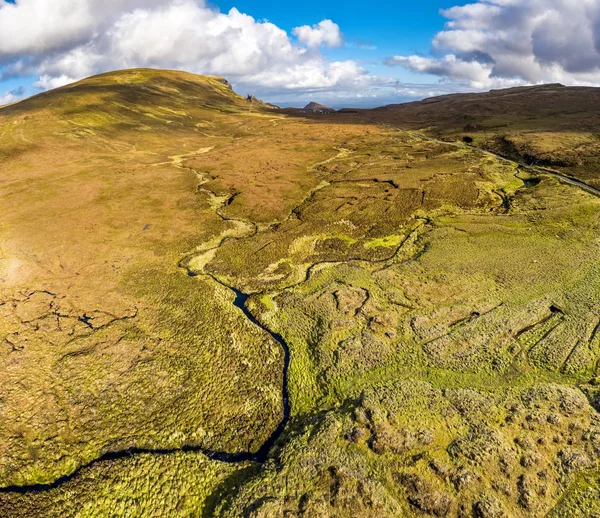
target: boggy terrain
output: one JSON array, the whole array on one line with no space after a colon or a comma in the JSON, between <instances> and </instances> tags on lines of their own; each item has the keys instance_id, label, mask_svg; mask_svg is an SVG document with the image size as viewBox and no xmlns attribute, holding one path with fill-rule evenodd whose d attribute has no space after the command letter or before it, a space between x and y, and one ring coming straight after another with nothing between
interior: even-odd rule
<instances>
[{"instance_id":1,"label":"boggy terrain","mask_svg":"<svg viewBox=\"0 0 600 518\"><path fill-rule=\"evenodd\" d=\"M436 97L417 102L387 106L371 110L359 111L362 115L379 122L386 122L398 127L421 130L443 139L460 140L526 164L532 164L552 169L599 188L600 184L600 112L599 107L600 89L591 87L568 87L558 84L548 84L528 87L519 87L474 94L455 94Z\"/></svg>"},{"instance_id":2,"label":"boggy terrain","mask_svg":"<svg viewBox=\"0 0 600 518\"><path fill-rule=\"evenodd\" d=\"M134 70L101 75L0 109L0 351L4 367L0 377L0 516L337 516L591 516L600 513L600 199L595 192L462 143L462 131L441 141L424 127L400 129L370 113L294 115L237 96L222 79L175 72Z\"/></svg>"}]
</instances>

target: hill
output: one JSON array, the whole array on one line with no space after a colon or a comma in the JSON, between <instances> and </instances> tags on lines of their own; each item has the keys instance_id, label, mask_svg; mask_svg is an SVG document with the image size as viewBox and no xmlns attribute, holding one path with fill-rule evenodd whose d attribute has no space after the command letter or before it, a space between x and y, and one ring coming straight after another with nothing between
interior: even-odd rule
<instances>
[{"instance_id":1,"label":"hill","mask_svg":"<svg viewBox=\"0 0 600 518\"><path fill-rule=\"evenodd\" d=\"M600 88L584 87L565 87L558 83L526 87L521 87L480 93L447 95L405 104L388 106L361 112L374 120L389 123L402 128L423 129L430 135L455 140L465 139L476 146L525 162L555 168L600 188L600 150L597 135L600 131Z\"/></svg>"},{"instance_id":2,"label":"hill","mask_svg":"<svg viewBox=\"0 0 600 518\"><path fill-rule=\"evenodd\" d=\"M315 102L310 102L310 103L306 105L303 109L305 111L324 114L327 113L333 113L336 111L335 110L331 108Z\"/></svg>"},{"instance_id":3,"label":"hill","mask_svg":"<svg viewBox=\"0 0 600 518\"><path fill-rule=\"evenodd\" d=\"M582 516L598 514L600 439L600 260L598 252L600 201L597 191L539 168L530 168L477 148L509 130L532 138L517 107L504 127L483 116L480 125L491 129L466 133L456 121L467 101L454 97L408 106L322 117L299 110L278 110L236 94L224 79L161 70L129 70L100 75L0 109L0 425L0 515L14 517L137 516L450 516ZM575 124L578 114L549 116L540 101L538 119L549 124ZM537 95L530 89L486 94L516 100ZM562 96L563 88L549 86L538 95ZM438 124L432 107L447 106ZM403 110L427 113L414 121ZM472 134L475 146L462 142Z\"/></svg>"}]
</instances>

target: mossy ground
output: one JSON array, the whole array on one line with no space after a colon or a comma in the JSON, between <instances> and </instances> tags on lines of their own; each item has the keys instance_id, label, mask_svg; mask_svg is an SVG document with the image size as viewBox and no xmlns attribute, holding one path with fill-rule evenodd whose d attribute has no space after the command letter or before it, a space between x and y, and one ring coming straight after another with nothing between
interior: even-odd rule
<instances>
[{"instance_id":1,"label":"mossy ground","mask_svg":"<svg viewBox=\"0 0 600 518\"><path fill-rule=\"evenodd\" d=\"M433 102L425 101L385 107L366 111L361 115L405 129L421 130L445 140L462 141L521 161L551 168L574 177L596 187L600 186L600 144L597 106L599 97L598 88L566 88L559 85L543 85L530 87L442 97Z\"/></svg>"},{"instance_id":2,"label":"mossy ground","mask_svg":"<svg viewBox=\"0 0 600 518\"><path fill-rule=\"evenodd\" d=\"M270 335L250 323L232 304L234 295L216 280L251 294L247 307L268 330L283 335L290 349L289 391L293 416L267 464L224 465L196 453L138 457L97 464L56 490L26 495L2 494L0 508L19 516L504 516L585 515L596 493L600 435L595 386L600 355L600 199L548 176L533 178L510 163L473 149L375 125L359 117L302 119L249 105L217 79L147 71L134 71L105 76L0 110L3 161L0 194L12 207L0 220L1 331L7 368L1 380L3 422L0 426L3 485L51 481L109 450L131 447L162 448L195 444L224 451L256 451L281 419L282 352Z\"/></svg>"}]
</instances>

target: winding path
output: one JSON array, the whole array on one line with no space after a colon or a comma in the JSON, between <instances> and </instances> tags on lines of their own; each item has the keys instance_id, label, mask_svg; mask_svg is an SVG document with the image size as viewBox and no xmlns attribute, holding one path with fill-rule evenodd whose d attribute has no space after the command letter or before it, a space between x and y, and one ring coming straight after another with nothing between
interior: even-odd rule
<instances>
[{"instance_id":1,"label":"winding path","mask_svg":"<svg viewBox=\"0 0 600 518\"><path fill-rule=\"evenodd\" d=\"M363 117L364 119L377 125L389 128L396 131L401 131L417 137L423 140L463 148L471 149L493 157L502 161L514 164L523 169L531 171L535 174L539 174L553 176L566 183L580 188L589 193L600 197L600 189L592 186L584 182L553 170L537 166L516 161L504 156L482 148L462 142L452 141L447 141L432 137L417 131L404 129L385 122L379 121L370 117Z\"/></svg>"},{"instance_id":2,"label":"winding path","mask_svg":"<svg viewBox=\"0 0 600 518\"><path fill-rule=\"evenodd\" d=\"M520 168L531 172L538 175L546 175L555 177L566 183L579 188L593 195L600 197L600 188L597 188L577 179L547 168L537 166L516 161L504 156L482 148L464 143L446 141L428 136L422 133L408 131L412 134L424 140L442 144L471 149L490 156L505 162L516 165ZM383 125L399 131L405 131L401 129L385 123Z\"/></svg>"}]
</instances>

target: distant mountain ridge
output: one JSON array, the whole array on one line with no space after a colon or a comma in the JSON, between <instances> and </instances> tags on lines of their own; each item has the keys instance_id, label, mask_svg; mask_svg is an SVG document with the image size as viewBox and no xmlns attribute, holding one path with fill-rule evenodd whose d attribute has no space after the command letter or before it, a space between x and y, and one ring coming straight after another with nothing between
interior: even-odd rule
<instances>
[{"instance_id":1,"label":"distant mountain ridge","mask_svg":"<svg viewBox=\"0 0 600 518\"><path fill-rule=\"evenodd\" d=\"M480 124L487 119L510 116L510 123L527 118L540 119L556 115L565 116L577 115L580 122L591 122L594 127L600 110L600 88L592 87L567 87L561 84L545 84L511 88L478 93L462 93L450 94L402 104L392 104L372 109L357 111L382 120L393 121L402 121L403 126L444 128L448 126L456 127L457 121ZM508 121L497 121L502 125Z\"/></svg>"},{"instance_id":2,"label":"distant mountain ridge","mask_svg":"<svg viewBox=\"0 0 600 518\"><path fill-rule=\"evenodd\" d=\"M460 140L524 163L554 168L595 186L600 186L600 144L597 136L600 132L600 87L568 87L557 83L512 88L478 93L462 93L445 95L404 104L394 104L368 110L339 110L338 114L351 113L366 117L372 121L391 125L398 128L417 130L445 140Z\"/></svg>"}]
</instances>

